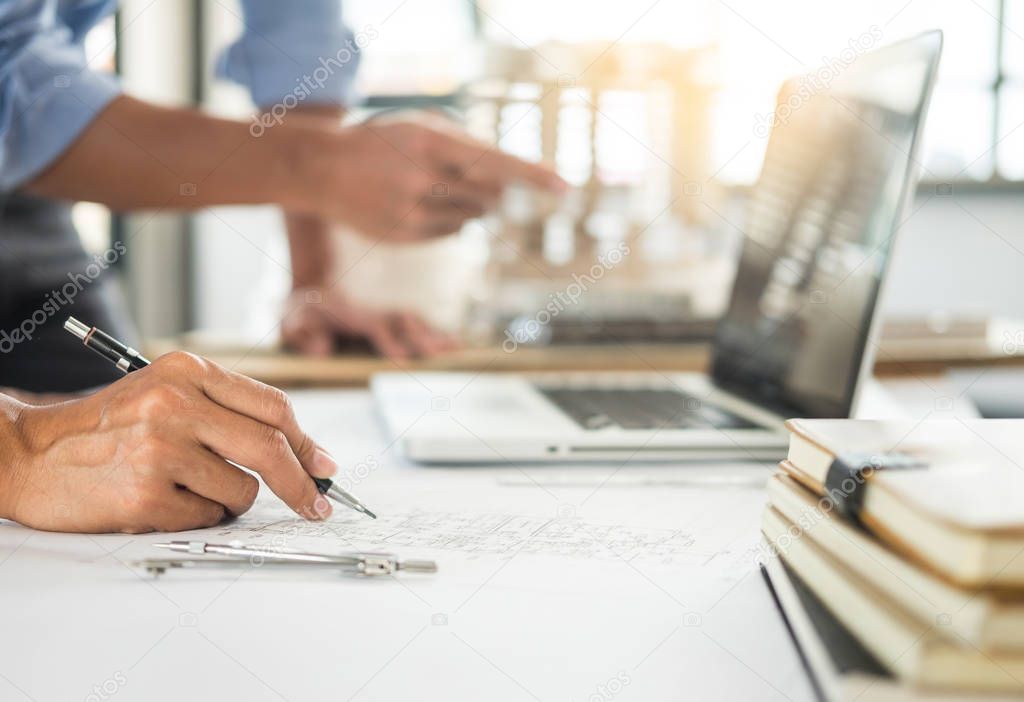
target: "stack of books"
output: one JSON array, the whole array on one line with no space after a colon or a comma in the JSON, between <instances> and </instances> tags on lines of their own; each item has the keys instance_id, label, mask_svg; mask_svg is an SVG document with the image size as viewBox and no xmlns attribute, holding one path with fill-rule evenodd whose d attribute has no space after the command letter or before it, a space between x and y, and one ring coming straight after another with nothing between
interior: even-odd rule
<instances>
[{"instance_id":1,"label":"stack of books","mask_svg":"<svg viewBox=\"0 0 1024 702\"><path fill-rule=\"evenodd\" d=\"M862 693L875 686L868 673L891 677L877 689L915 690L928 699L964 699L973 694L1017 698L1024 695L1024 420L987 420L908 423L848 420L790 420L790 452L768 484L770 500L761 525L772 565L765 565L774 591L809 664L820 678L822 666L841 677L854 668L865 674L858 681ZM831 650L849 645L861 648L855 665L845 665ZM850 697L830 681L818 679L825 697Z\"/></svg>"}]
</instances>

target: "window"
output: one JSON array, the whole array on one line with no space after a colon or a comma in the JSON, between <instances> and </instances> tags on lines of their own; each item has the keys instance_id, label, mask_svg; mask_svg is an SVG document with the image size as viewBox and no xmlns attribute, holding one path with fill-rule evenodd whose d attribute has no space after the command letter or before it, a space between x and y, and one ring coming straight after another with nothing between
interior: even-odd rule
<instances>
[{"instance_id":1,"label":"window","mask_svg":"<svg viewBox=\"0 0 1024 702\"><path fill-rule=\"evenodd\" d=\"M1002 178L1024 176L1024 152L1016 161L1008 156L1008 147L996 148L996 144L1024 119L1024 103L1017 105L1003 80L1003 61L1012 45L1024 57L1024 40L1014 34L1003 3L998 0L916 0L898 3L869 0L858 3L820 3L810 6L787 2L789 12L774 3L770 5L744 1L722 4L725 8L719 28L723 53L723 98L733 92L750 102L759 101L767 111L772 106L749 79L755 76L760 85L777 85L786 75L800 71L799 62L810 72L832 65L840 67L851 46L858 52L936 27L944 31L944 52L925 132L921 156L923 181L996 181ZM730 173L736 180L751 181L764 146L761 138L755 159L743 158ZM742 147L743 137L737 133L717 134L718 158L727 158ZM748 116L750 108L739 100L723 99L722 110ZM1018 170L1018 176L1003 171L1012 165ZM720 122L732 126L736 117Z\"/></svg>"},{"instance_id":2,"label":"window","mask_svg":"<svg viewBox=\"0 0 1024 702\"><path fill-rule=\"evenodd\" d=\"M998 176L1011 180L1024 180L1024 8L1019 0L1000 2L1001 16L1001 52L997 86L996 159Z\"/></svg>"},{"instance_id":3,"label":"window","mask_svg":"<svg viewBox=\"0 0 1024 702\"><path fill-rule=\"evenodd\" d=\"M727 183L751 183L758 171L767 137L755 122L773 109L775 92L784 77L834 64L852 43L863 37L859 51L934 28L945 31L944 57L925 136L922 157L925 181L970 181L988 183L1024 179L1024 4L1019 0L869 0L809 3L804 0L733 0L687 3L616 3L596 11L584 0L483 0L480 11L483 35L493 41L540 47L546 41L660 42L675 46L706 46L715 53L713 81L716 85L712 160L719 179Z\"/></svg>"},{"instance_id":4,"label":"window","mask_svg":"<svg viewBox=\"0 0 1024 702\"><path fill-rule=\"evenodd\" d=\"M471 78L473 43L475 31L472 3L466 0L346 0L344 4L345 20L353 31L377 30L371 34L376 36L363 55L358 80L359 91L372 99L387 96L436 96L453 94L465 80Z\"/></svg>"}]
</instances>

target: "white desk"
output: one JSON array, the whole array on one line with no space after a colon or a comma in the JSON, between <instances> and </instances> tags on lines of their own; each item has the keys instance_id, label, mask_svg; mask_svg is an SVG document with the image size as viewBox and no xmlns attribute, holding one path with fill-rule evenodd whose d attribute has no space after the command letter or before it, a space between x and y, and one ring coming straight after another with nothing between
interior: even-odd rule
<instances>
[{"instance_id":1,"label":"white desk","mask_svg":"<svg viewBox=\"0 0 1024 702\"><path fill-rule=\"evenodd\" d=\"M299 419L345 464L378 462L353 490L383 515L414 505L430 518L467 511L482 523L448 526L463 537L428 553L439 559L439 574L373 582L320 575L178 572L153 581L124 564L134 557L163 555L147 545L164 536L85 536L38 533L0 521L0 623L0 700L180 700L184 699L307 700L725 700L810 700L814 698L797 656L752 558L764 496L760 487L635 486L617 484L624 472L600 489L586 480L611 475L617 467L444 469L409 466L386 450L365 391L297 393ZM510 552L494 553L523 527L531 533ZM701 469L671 467L643 473L668 478ZM517 515L498 530L479 527L494 515ZM548 484L555 474L582 478L583 486ZM428 535L409 528L396 530L410 544ZM394 548L411 558L428 552L417 545ZM614 541L614 554L593 554ZM346 525L354 515L336 515ZM564 545L557 536L575 534Z\"/></svg>"}]
</instances>

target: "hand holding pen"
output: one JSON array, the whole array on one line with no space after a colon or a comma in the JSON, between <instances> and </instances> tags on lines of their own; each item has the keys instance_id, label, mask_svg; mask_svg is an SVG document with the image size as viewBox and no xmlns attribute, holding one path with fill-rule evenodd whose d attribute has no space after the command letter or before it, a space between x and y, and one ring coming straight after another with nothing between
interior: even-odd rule
<instances>
[{"instance_id":1,"label":"hand holding pen","mask_svg":"<svg viewBox=\"0 0 1024 702\"><path fill-rule=\"evenodd\" d=\"M135 350L95 327L91 327L70 316L64 326L67 331L82 340L84 345L110 361L120 370L126 374L149 366L151 362ZM334 483L330 478L316 475L311 472L313 482L319 492L353 509L376 519L376 515L365 507L355 496ZM286 397L278 397L279 404L286 405L290 414L290 403ZM317 447L315 450L327 455L322 448ZM295 421L293 415L289 421Z\"/></svg>"},{"instance_id":2,"label":"hand holding pen","mask_svg":"<svg viewBox=\"0 0 1024 702\"><path fill-rule=\"evenodd\" d=\"M232 464L243 465L260 475L269 488L301 516L316 520L328 517L332 508L312 478L327 479L337 471L335 460L300 428L285 393L186 353L171 353L97 392L81 399L47 406L3 405L0 410L12 415L7 436L0 436L5 467L0 472L0 515L36 528L59 531L107 532L177 531L215 525L227 515L239 515L250 508L260 487L256 478ZM128 356L93 333L91 339L98 338L124 358Z\"/></svg>"}]
</instances>

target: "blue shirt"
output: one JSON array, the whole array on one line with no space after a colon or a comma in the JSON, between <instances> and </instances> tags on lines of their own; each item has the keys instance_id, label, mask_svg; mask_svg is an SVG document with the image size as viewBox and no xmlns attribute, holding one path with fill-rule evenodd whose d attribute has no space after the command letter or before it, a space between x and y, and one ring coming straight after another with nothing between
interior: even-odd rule
<instances>
[{"instance_id":1,"label":"blue shirt","mask_svg":"<svg viewBox=\"0 0 1024 702\"><path fill-rule=\"evenodd\" d=\"M12 190L34 177L57 159L121 90L116 77L88 69L83 40L89 29L116 9L117 0L0 0L0 191ZM241 0L245 27L243 34L220 55L216 75L247 86L255 104L265 108L281 103L290 108L299 103L346 104L352 96L352 85L360 54L357 40L341 20L341 0L304 0L301 4L272 0Z\"/></svg>"}]
</instances>

